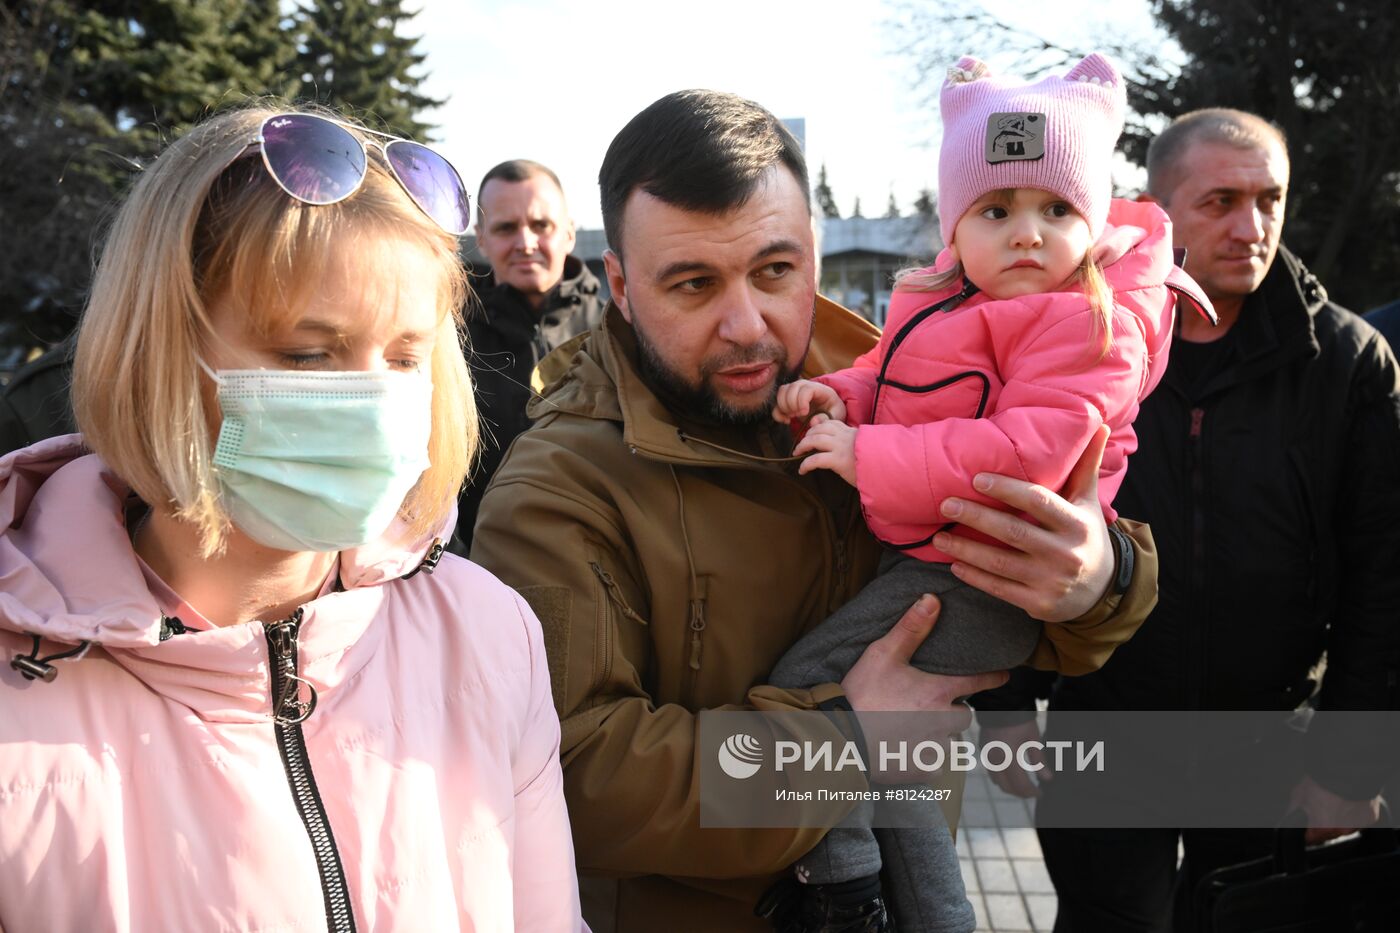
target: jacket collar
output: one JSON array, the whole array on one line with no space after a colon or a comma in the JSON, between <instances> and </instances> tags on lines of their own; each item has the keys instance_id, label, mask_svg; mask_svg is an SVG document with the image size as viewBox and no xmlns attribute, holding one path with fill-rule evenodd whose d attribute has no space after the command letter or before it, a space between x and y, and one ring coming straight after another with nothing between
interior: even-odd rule
<instances>
[{"instance_id":1,"label":"jacket collar","mask_svg":"<svg viewBox=\"0 0 1400 933\"><path fill-rule=\"evenodd\" d=\"M484 318L483 325L504 333L517 332L531 334L536 324L546 328L558 324L582 306L595 299L600 289L600 282L581 260L571 254L566 259L562 278L546 296L540 310L536 311L519 291L508 284L496 282L492 272L474 278L473 284L489 312Z\"/></svg>"},{"instance_id":2,"label":"jacket collar","mask_svg":"<svg viewBox=\"0 0 1400 933\"><path fill-rule=\"evenodd\" d=\"M1321 353L1313 319L1328 299L1325 289L1296 256L1280 245L1274 261L1258 289L1246 298L1232 335L1235 344L1231 361L1206 384L1200 394L1204 397L1258 377L1299 358L1315 358ZM1187 388L1174 381L1173 387L1181 393Z\"/></svg>"},{"instance_id":3,"label":"jacket collar","mask_svg":"<svg viewBox=\"0 0 1400 933\"><path fill-rule=\"evenodd\" d=\"M131 490L100 459L86 451L77 435L53 438L0 459L0 578L7 582L0 594L0 630L42 639L44 645L69 646L89 643L159 693L214 721L266 721L271 710L266 644L262 620L161 640L163 609L150 591L128 537L125 513ZM377 585L408 573L420 564L434 542L430 536L404 545L393 543L394 528L380 541L340 554L340 592L326 594L307 603L299 640L302 671L318 690L328 690L362 668L383 635L379 607L386 598ZM80 654L69 663L84 663Z\"/></svg>"}]
</instances>

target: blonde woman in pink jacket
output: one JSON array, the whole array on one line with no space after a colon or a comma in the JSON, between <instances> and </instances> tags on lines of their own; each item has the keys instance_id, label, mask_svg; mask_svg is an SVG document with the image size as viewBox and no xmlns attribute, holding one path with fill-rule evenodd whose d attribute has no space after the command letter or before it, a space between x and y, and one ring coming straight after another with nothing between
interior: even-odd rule
<instances>
[{"instance_id":1,"label":"blonde woman in pink jacket","mask_svg":"<svg viewBox=\"0 0 1400 933\"><path fill-rule=\"evenodd\" d=\"M942 91L939 214L947 248L932 267L908 272L898 279L881 342L849 369L782 388L774 416L807 428L792 453L806 456L800 470L829 469L857 487L868 526L888 547L879 576L849 604L790 649L769 678L777 686L800 687L843 679L864 648L883 635L924 592L942 601L939 625L911 661L927 671L965 675L1030 663L1072 675L1042 638L1038 620L958 579L945 548L956 523L943 504L952 497L999 507L977 487L978 474L1004 473L1059 491L1087 446L1108 427L1098 486L1106 521L1136 442L1131 422L1165 370L1177 292L1210 316L1209 304L1194 282L1174 265L1170 222L1159 206L1111 199L1111 166L1126 107L1123 81L1110 61L1095 53L1066 73L1031 83L995 76L978 60L964 57L950 72ZM839 828L800 861L790 913L800 919L782 929L810 933L826 929L884 930L891 911L899 928L941 933L973 929L974 921L948 831L896 831L876 842L868 829ZM902 881L882 894L878 872Z\"/></svg>"},{"instance_id":2,"label":"blonde woman in pink jacket","mask_svg":"<svg viewBox=\"0 0 1400 933\"><path fill-rule=\"evenodd\" d=\"M329 113L244 110L212 118L176 142L144 173L114 220L80 328L72 397L81 434L45 441L0 460L0 931L470 930L574 931L582 928L546 658L539 624L521 598L476 566L442 552L478 433L472 391L458 337L466 285L456 250L470 219L466 190L453 168L432 150L355 126Z\"/></svg>"}]
</instances>

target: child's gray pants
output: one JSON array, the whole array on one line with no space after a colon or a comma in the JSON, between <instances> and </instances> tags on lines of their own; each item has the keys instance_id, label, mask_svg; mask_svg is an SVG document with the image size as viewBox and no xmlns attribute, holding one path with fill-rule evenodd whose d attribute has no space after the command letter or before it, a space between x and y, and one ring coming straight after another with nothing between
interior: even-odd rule
<instances>
[{"instance_id":1,"label":"child's gray pants","mask_svg":"<svg viewBox=\"0 0 1400 933\"><path fill-rule=\"evenodd\" d=\"M943 606L933 631L912 657L912 665L933 673L968 674L1007 669L1026 662L1040 637L1041 625L1019 609L958 581L946 564L926 563L889 550L882 559L879 576L847 604L794 645L776 665L769 682L778 687L801 688L842 680L870 643L885 635L922 594L933 593ZM922 804L932 809L923 828L869 830L873 807L865 803L796 864L799 879L809 883L828 883L851 880L879 872L883 867L886 897L899 930L939 932L972 930L976 922L965 892L951 835L937 803Z\"/></svg>"}]
</instances>

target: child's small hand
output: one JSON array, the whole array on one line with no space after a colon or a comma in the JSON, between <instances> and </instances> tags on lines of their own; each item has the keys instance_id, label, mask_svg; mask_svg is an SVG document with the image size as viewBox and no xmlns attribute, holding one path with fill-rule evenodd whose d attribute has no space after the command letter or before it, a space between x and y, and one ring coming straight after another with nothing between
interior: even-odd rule
<instances>
[{"instance_id":1,"label":"child's small hand","mask_svg":"<svg viewBox=\"0 0 1400 933\"><path fill-rule=\"evenodd\" d=\"M813 424L794 448L793 455L799 456L812 452L801 464L799 473L804 474L819 468L832 470L852 485L856 486L856 466L854 448L858 429L836 420L824 419L817 423Z\"/></svg>"},{"instance_id":2,"label":"child's small hand","mask_svg":"<svg viewBox=\"0 0 1400 933\"><path fill-rule=\"evenodd\" d=\"M817 413L824 413L832 419L844 422L846 417L846 407L835 390L823 384L807 380L797 380L779 388L773 415L776 421L785 424L795 419L803 419Z\"/></svg>"}]
</instances>

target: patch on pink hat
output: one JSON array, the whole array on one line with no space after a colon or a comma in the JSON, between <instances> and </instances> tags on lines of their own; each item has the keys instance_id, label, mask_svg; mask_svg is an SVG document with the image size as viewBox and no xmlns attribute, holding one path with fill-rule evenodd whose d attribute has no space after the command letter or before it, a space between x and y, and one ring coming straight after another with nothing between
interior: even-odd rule
<instances>
[{"instance_id":1,"label":"patch on pink hat","mask_svg":"<svg viewBox=\"0 0 1400 933\"><path fill-rule=\"evenodd\" d=\"M986 162L993 164L1006 161L1028 161L1043 158L1046 121L1046 114L1031 112L993 113L988 117L985 151Z\"/></svg>"}]
</instances>

